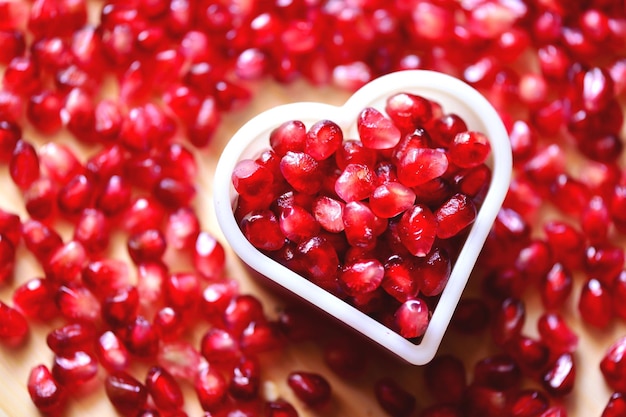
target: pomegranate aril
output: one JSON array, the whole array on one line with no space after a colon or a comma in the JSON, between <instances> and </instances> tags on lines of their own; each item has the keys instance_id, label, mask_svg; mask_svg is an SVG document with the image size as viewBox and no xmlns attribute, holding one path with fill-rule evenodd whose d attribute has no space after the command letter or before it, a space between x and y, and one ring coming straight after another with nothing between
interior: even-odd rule
<instances>
[{"instance_id":1,"label":"pomegranate aril","mask_svg":"<svg viewBox=\"0 0 626 417\"><path fill-rule=\"evenodd\" d=\"M325 377L318 373L303 371L292 371L287 378L287 383L297 398L305 404L311 407L321 407L330 401L332 393L331 387Z\"/></svg>"},{"instance_id":2,"label":"pomegranate aril","mask_svg":"<svg viewBox=\"0 0 626 417\"><path fill-rule=\"evenodd\" d=\"M135 286L129 286L119 290L103 299L101 305L101 313L103 320L113 328L119 328L128 324L134 320L138 312L139 305L138 292Z\"/></svg>"},{"instance_id":3,"label":"pomegranate aril","mask_svg":"<svg viewBox=\"0 0 626 417\"><path fill-rule=\"evenodd\" d=\"M63 412L65 408L67 400L65 388L57 382L48 368L45 365L41 364L33 367L30 372L28 378L27 386L30 397L33 403L40 412L52 415L57 415Z\"/></svg>"},{"instance_id":4,"label":"pomegranate aril","mask_svg":"<svg viewBox=\"0 0 626 417\"><path fill-rule=\"evenodd\" d=\"M132 188L129 182L123 177L119 175L111 175L96 195L95 202L95 206L109 217L111 217L121 213L130 205L132 196Z\"/></svg>"},{"instance_id":5,"label":"pomegranate aril","mask_svg":"<svg viewBox=\"0 0 626 417\"><path fill-rule=\"evenodd\" d=\"M601 417L617 417L626 413L626 400L625 395L621 392L614 392L610 397L602 413Z\"/></svg>"},{"instance_id":6,"label":"pomegranate aril","mask_svg":"<svg viewBox=\"0 0 626 417\"><path fill-rule=\"evenodd\" d=\"M100 305L95 297L86 287L76 284L68 286L63 285L58 289L55 295L55 302L62 316L70 320L90 322L96 322L100 315Z\"/></svg>"},{"instance_id":7,"label":"pomegranate aril","mask_svg":"<svg viewBox=\"0 0 626 417\"><path fill-rule=\"evenodd\" d=\"M0 120L0 162L4 163L8 163L18 142L22 137L22 129L18 124L8 120Z\"/></svg>"},{"instance_id":8,"label":"pomegranate aril","mask_svg":"<svg viewBox=\"0 0 626 417\"><path fill-rule=\"evenodd\" d=\"M201 294L200 279L197 274L189 272L176 272L168 275L163 283L163 289L166 296L167 304L179 311L192 311L197 305L200 299Z\"/></svg>"},{"instance_id":9,"label":"pomegranate aril","mask_svg":"<svg viewBox=\"0 0 626 417\"><path fill-rule=\"evenodd\" d=\"M373 149L389 149L397 145L401 137L401 132L390 119L386 118L382 113L372 107L368 107L361 111L357 120L357 127L360 138L365 147Z\"/></svg>"},{"instance_id":10,"label":"pomegranate aril","mask_svg":"<svg viewBox=\"0 0 626 417\"><path fill-rule=\"evenodd\" d=\"M475 205L472 200L463 194L455 194L442 204L434 213L437 223L437 236L442 239L450 238L457 235L467 227L474 222L477 212Z\"/></svg>"},{"instance_id":11,"label":"pomegranate aril","mask_svg":"<svg viewBox=\"0 0 626 417\"><path fill-rule=\"evenodd\" d=\"M414 205L416 198L415 192L410 188L398 182L388 182L380 185L374 189L369 197L370 208L376 216L384 218L392 218L404 212L409 209Z\"/></svg>"},{"instance_id":12,"label":"pomegranate aril","mask_svg":"<svg viewBox=\"0 0 626 417\"><path fill-rule=\"evenodd\" d=\"M429 391L436 402L454 404L461 401L467 386L467 379L465 367L461 360L451 355L447 355L443 354L435 357L432 361L425 366L424 373L424 380Z\"/></svg>"},{"instance_id":13,"label":"pomegranate aril","mask_svg":"<svg viewBox=\"0 0 626 417\"><path fill-rule=\"evenodd\" d=\"M576 375L576 370L575 361L572 353L566 352L558 356L543 375L542 383L545 390L551 395L555 397L560 397L571 393L574 387Z\"/></svg>"},{"instance_id":14,"label":"pomegranate aril","mask_svg":"<svg viewBox=\"0 0 626 417\"><path fill-rule=\"evenodd\" d=\"M608 288L600 281L594 278L590 278L584 283L579 296L578 303L578 310L584 322L598 328L606 327L611 321L613 317L613 311L611 303L612 299Z\"/></svg>"},{"instance_id":15,"label":"pomegranate aril","mask_svg":"<svg viewBox=\"0 0 626 417\"><path fill-rule=\"evenodd\" d=\"M94 195L95 187L93 181L89 179L86 175L78 174L70 179L68 182L59 189L58 198L58 204L60 212L67 216L71 216L79 214L82 210L86 208L92 203L92 199Z\"/></svg>"},{"instance_id":16,"label":"pomegranate aril","mask_svg":"<svg viewBox=\"0 0 626 417\"><path fill-rule=\"evenodd\" d=\"M29 333L29 325L23 314L19 311L3 302L0 302L0 341L4 344L10 346L18 346L25 342Z\"/></svg>"},{"instance_id":17,"label":"pomegranate aril","mask_svg":"<svg viewBox=\"0 0 626 417\"><path fill-rule=\"evenodd\" d=\"M219 410L226 400L228 391L228 385L226 380L222 373L214 367L209 365L205 365L200 367L196 378L194 382L194 386L197 397L201 407L204 411L211 412Z\"/></svg>"},{"instance_id":18,"label":"pomegranate aril","mask_svg":"<svg viewBox=\"0 0 626 417\"><path fill-rule=\"evenodd\" d=\"M461 298L455 310L451 320L451 327L462 333L471 334L477 334L488 328L491 315L491 312L485 300L478 298Z\"/></svg>"},{"instance_id":19,"label":"pomegranate aril","mask_svg":"<svg viewBox=\"0 0 626 417\"><path fill-rule=\"evenodd\" d=\"M389 377L384 377L379 379L375 382L374 391L377 402L388 415L396 417L405 417L411 415L414 411L416 407L416 399L414 395L403 387L398 384L400 383Z\"/></svg>"},{"instance_id":20,"label":"pomegranate aril","mask_svg":"<svg viewBox=\"0 0 626 417\"><path fill-rule=\"evenodd\" d=\"M285 237L280 228L279 218L270 210L257 210L249 213L244 216L240 222L240 226L248 241L257 248L266 251L275 251L281 248L285 242Z\"/></svg>"},{"instance_id":21,"label":"pomegranate aril","mask_svg":"<svg viewBox=\"0 0 626 417\"><path fill-rule=\"evenodd\" d=\"M56 355L66 355L78 350L89 351L93 348L94 341L96 336L94 327L86 323L71 323L55 329L48 333L46 340L48 346Z\"/></svg>"},{"instance_id":22,"label":"pomegranate aril","mask_svg":"<svg viewBox=\"0 0 626 417\"><path fill-rule=\"evenodd\" d=\"M146 377L145 384L148 394L150 395L158 409L165 413L174 412L181 409L184 403L184 398L180 386L173 376L160 366L153 366L148 371Z\"/></svg>"},{"instance_id":23,"label":"pomegranate aril","mask_svg":"<svg viewBox=\"0 0 626 417\"><path fill-rule=\"evenodd\" d=\"M97 376L98 368L98 363L94 356L87 352L80 350L76 350L62 355L55 355L53 365L51 371L56 381L60 384L67 387L74 387L79 386L90 381Z\"/></svg>"},{"instance_id":24,"label":"pomegranate aril","mask_svg":"<svg viewBox=\"0 0 626 417\"><path fill-rule=\"evenodd\" d=\"M16 288L13 293L12 299L15 308L28 318L34 318L38 320L49 320L57 315L57 309L53 299L54 287L50 281L44 278L33 278L28 280Z\"/></svg>"},{"instance_id":25,"label":"pomegranate aril","mask_svg":"<svg viewBox=\"0 0 626 417\"><path fill-rule=\"evenodd\" d=\"M166 251L167 243L163 234L160 230L154 229L146 229L129 236L127 244L128 252L132 260L137 264L149 262L159 262Z\"/></svg>"},{"instance_id":26,"label":"pomegranate aril","mask_svg":"<svg viewBox=\"0 0 626 417\"><path fill-rule=\"evenodd\" d=\"M29 122L41 133L47 135L51 135L57 133L62 127L61 111L63 107L63 100L59 92L45 90L40 93L31 96L27 104L26 115Z\"/></svg>"},{"instance_id":27,"label":"pomegranate aril","mask_svg":"<svg viewBox=\"0 0 626 417\"><path fill-rule=\"evenodd\" d=\"M257 358L253 356L242 356L233 368L228 385L228 391L231 396L238 400L249 401L258 397L261 386L260 364Z\"/></svg>"},{"instance_id":28,"label":"pomegranate aril","mask_svg":"<svg viewBox=\"0 0 626 417\"><path fill-rule=\"evenodd\" d=\"M158 352L159 344L159 336L154 326L144 317L139 314L129 326L121 332L124 344L129 352L137 357L148 358L155 357Z\"/></svg>"},{"instance_id":29,"label":"pomegranate aril","mask_svg":"<svg viewBox=\"0 0 626 417\"><path fill-rule=\"evenodd\" d=\"M176 379L193 382L196 377L200 364L200 354L190 343L183 341L168 341L160 344L159 351L157 355L157 363L171 375Z\"/></svg>"},{"instance_id":30,"label":"pomegranate aril","mask_svg":"<svg viewBox=\"0 0 626 417\"><path fill-rule=\"evenodd\" d=\"M414 270L417 274L419 283L420 292L427 297L436 296L440 295L445 287L449 279L452 267L452 260L446 250L442 248L434 248L422 259L418 261Z\"/></svg>"},{"instance_id":31,"label":"pomegranate aril","mask_svg":"<svg viewBox=\"0 0 626 417\"><path fill-rule=\"evenodd\" d=\"M484 386L492 389L505 391L519 386L522 380L522 374L520 369L515 360L509 354L503 353L489 356L477 362L474 367L473 384Z\"/></svg>"},{"instance_id":32,"label":"pomegranate aril","mask_svg":"<svg viewBox=\"0 0 626 417\"><path fill-rule=\"evenodd\" d=\"M525 321L526 315L526 309L522 300L513 298L508 298L502 301L495 314L492 324L492 336L495 343L499 345L503 345L519 336Z\"/></svg>"},{"instance_id":33,"label":"pomegranate aril","mask_svg":"<svg viewBox=\"0 0 626 417\"><path fill-rule=\"evenodd\" d=\"M146 404L148 393L146 387L139 381L131 375L125 372L119 371L111 373L107 376L104 382L106 395L110 402L121 415L136 415Z\"/></svg>"},{"instance_id":34,"label":"pomegranate aril","mask_svg":"<svg viewBox=\"0 0 626 417\"><path fill-rule=\"evenodd\" d=\"M541 278L540 287L540 292L542 301L545 308L550 309L555 309L564 305L572 291L573 285L573 276L569 269L560 263L555 263L550 269L545 276L546 277Z\"/></svg>"},{"instance_id":35,"label":"pomegranate aril","mask_svg":"<svg viewBox=\"0 0 626 417\"><path fill-rule=\"evenodd\" d=\"M26 210L32 219L47 221L54 218L57 212L58 188L49 177L40 177L31 183L29 187L24 191L23 195L24 203Z\"/></svg>"},{"instance_id":36,"label":"pomegranate aril","mask_svg":"<svg viewBox=\"0 0 626 417\"><path fill-rule=\"evenodd\" d=\"M511 416L520 417L533 416L537 416L549 408L549 399L543 392L531 389L526 389L519 392L512 401L509 412Z\"/></svg>"},{"instance_id":37,"label":"pomegranate aril","mask_svg":"<svg viewBox=\"0 0 626 417\"><path fill-rule=\"evenodd\" d=\"M604 379L610 388L618 392L622 392L626 391L626 375L623 371L626 363L626 358L624 354L626 343L626 338L622 337L614 342L606 351L600 362L600 369L604 378Z\"/></svg>"},{"instance_id":38,"label":"pomegranate aril","mask_svg":"<svg viewBox=\"0 0 626 417\"><path fill-rule=\"evenodd\" d=\"M17 142L13 150L9 165L9 173L14 183L21 189L26 189L40 176L40 164L38 154L34 147L30 142L20 139Z\"/></svg>"},{"instance_id":39,"label":"pomegranate aril","mask_svg":"<svg viewBox=\"0 0 626 417\"><path fill-rule=\"evenodd\" d=\"M107 330L98 337L95 346L95 352L100 364L107 370L113 372L126 370L130 365L131 360L130 355L123 342L113 331Z\"/></svg>"},{"instance_id":40,"label":"pomegranate aril","mask_svg":"<svg viewBox=\"0 0 626 417\"><path fill-rule=\"evenodd\" d=\"M426 256L430 251L434 244L437 231L437 221L435 216L429 208L421 204L417 204L403 213L398 224L399 226L399 236L402 243L410 253L415 256L422 257Z\"/></svg>"},{"instance_id":41,"label":"pomegranate aril","mask_svg":"<svg viewBox=\"0 0 626 417\"><path fill-rule=\"evenodd\" d=\"M448 169L449 163L447 154L441 148L423 148L413 147L406 150L402 155L397 167L398 177L399 181L405 185L411 187L416 187L442 176Z\"/></svg>"},{"instance_id":42,"label":"pomegranate aril","mask_svg":"<svg viewBox=\"0 0 626 417\"><path fill-rule=\"evenodd\" d=\"M426 302L419 298L408 300L401 304L396 311L394 315L395 325L399 334L406 338L415 338L423 336L428 326L431 312Z\"/></svg>"},{"instance_id":43,"label":"pomegranate aril","mask_svg":"<svg viewBox=\"0 0 626 417\"><path fill-rule=\"evenodd\" d=\"M387 98L385 108L386 112L402 132L407 133L424 126L431 121L432 115L431 102L423 97L407 93L398 93Z\"/></svg>"}]
</instances>

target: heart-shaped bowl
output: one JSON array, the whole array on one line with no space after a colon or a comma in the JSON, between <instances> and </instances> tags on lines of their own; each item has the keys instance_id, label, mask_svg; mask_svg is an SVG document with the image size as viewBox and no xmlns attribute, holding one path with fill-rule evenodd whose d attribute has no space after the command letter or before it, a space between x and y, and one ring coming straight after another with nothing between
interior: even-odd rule
<instances>
[{"instance_id":1,"label":"heart-shaped bowl","mask_svg":"<svg viewBox=\"0 0 626 417\"><path fill-rule=\"evenodd\" d=\"M337 319L411 364L420 365L427 363L434 357L490 230L504 199L510 182L512 166L511 150L507 132L498 114L485 97L472 87L458 79L438 72L423 70L407 70L389 74L371 81L356 92L340 107L321 103L305 102L281 105L265 111L251 119L236 132L223 150L215 171L213 195L217 221L228 243L241 260L258 273ZM236 164L243 159L255 159L260 153L269 148L269 136L271 131L286 121L301 120L308 128L315 122L325 119L332 120L343 129L344 137L358 138L357 117L365 107L373 107L384 113L385 102L388 97L399 92L412 93L438 102L446 113L454 113L462 117L470 130L480 131L488 137L491 147L490 163L492 175L487 193L468 234L465 243L452 267L449 279L432 314L427 330L418 344L406 339L388 327L260 252L243 235L233 213L236 204L237 194L232 185L231 176Z\"/></svg>"}]
</instances>

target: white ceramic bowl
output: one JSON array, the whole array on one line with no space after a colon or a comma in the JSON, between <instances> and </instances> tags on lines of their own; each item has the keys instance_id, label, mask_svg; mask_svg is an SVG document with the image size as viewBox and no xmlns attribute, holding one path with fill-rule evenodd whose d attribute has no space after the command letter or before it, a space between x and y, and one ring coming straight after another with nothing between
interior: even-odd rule
<instances>
[{"instance_id":1,"label":"white ceramic bowl","mask_svg":"<svg viewBox=\"0 0 626 417\"><path fill-rule=\"evenodd\" d=\"M501 206L510 182L512 163L511 151L507 132L497 112L479 92L460 80L438 72L419 70L410 70L388 74L372 81L353 94L342 107L338 107L321 103L304 102L277 106L256 116L239 129L226 146L219 160L214 177L214 202L218 222L226 239L238 256L252 269L329 314L410 363L420 365L429 362L436 353L489 231ZM322 119L331 119L343 128L345 137L358 138L356 123L359 112L368 105L384 112L385 99L397 92L413 93L439 102L446 113L453 112L462 117L470 129L484 132L492 144L492 180L487 194L465 243L454 265L448 282L434 311L426 333L419 344L411 342L370 317L261 253L249 243L241 232L233 215L236 193L231 182L231 174L238 160L256 157L269 146L269 133L284 121L301 120L308 127Z\"/></svg>"}]
</instances>

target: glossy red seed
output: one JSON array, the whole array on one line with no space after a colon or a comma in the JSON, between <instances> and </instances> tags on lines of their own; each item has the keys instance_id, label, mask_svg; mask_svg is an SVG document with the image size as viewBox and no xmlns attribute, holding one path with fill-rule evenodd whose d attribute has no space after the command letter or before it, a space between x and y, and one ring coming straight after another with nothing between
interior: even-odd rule
<instances>
[{"instance_id":1,"label":"glossy red seed","mask_svg":"<svg viewBox=\"0 0 626 417\"><path fill-rule=\"evenodd\" d=\"M362 248L371 248L376 242L376 238L383 233L387 224L387 220L379 218L374 214L365 202L355 201L351 201L345 205L342 218L344 226L345 237L348 243L352 246Z\"/></svg>"},{"instance_id":2,"label":"glossy red seed","mask_svg":"<svg viewBox=\"0 0 626 417\"><path fill-rule=\"evenodd\" d=\"M87 261L87 254L83 245L79 242L75 240L71 240L66 243L59 246L52 251L43 266L47 278L53 282L58 284L77 283L80 279L81 272Z\"/></svg>"},{"instance_id":3,"label":"glossy red seed","mask_svg":"<svg viewBox=\"0 0 626 417\"><path fill-rule=\"evenodd\" d=\"M303 152L305 149L305 142L307 135L306 127L302 121L295 120L285 122L277 127L271 132L269 137L270 145L277 154L282 157L289 151L296 152Z\"/></svg>"},{"instance_id":4,"label":"glossy red seed","mask_svg":"<svg viewBox=\"0 0 626 417\"><path fill-rule=\"evenodd\" d=\"M625 354L626 350L626 338L620 338L614 342L606 351L600 362L600 369L607 384L614 390L620 392L626 391L626 380L624 370L626 363L626 358Z\"/></svg>"},{"instance_id":5,"label":"glossy red seed","mask_svg":"<svg viewBox=\"0 0 626 417\"><path fill-rule=\"evenodd\" d=\"M379 111L372 107L368 107L360 112L357 121L357 126L359 137L366 148L375 149L389 149L397 145L401 137L401 131L393 124L394 123Z\"/></svg>"},{"instance_id":6,"label":"glossy red seed","mask_svg":"<svg viewBox=\"0 0 626 417\"><path fill-rule=\"evenodd\" d=\"M378 217L387 218L391 218L396 216L411 208L415 204L416 194L412 189L397 182L388 182L380 185L374 189L369 197L370 208Z\"/></svg>"},{"instance_id":7,"label":"glossy red seed","mask_svg":"<svg viewBox=\"0 0 626 417\"><path fill-rule=\"evenodd\" d=\"M414 411L416 407L416 399L414 395L405 388L399 385L399 383L390 377L384 377L375 381L374 392L378 403L385 412L391 416L403 417L411 415Z\"/></svg>"},{"instance_id":8,"label":"glossy red seed","mask_svg":"<svg viewBox=\"0 0 626 417\"><path fill-rule=\"evenodd\" d=\"M416 148L408 148L402 155L397 167L398 179L405 185L411 187L416 187L442 176L448 168L449 163L447 155L442 149L436 148Z\"/></svg>"},{"instance_id":9,"label":"glossy red seed","mask_svg":"<svg viewBox=\"0 0 626 417\"><path fill-rule=\"evenodd\" d=\"M67 216L77 215L84 209L90 205L95 192L93 181L83 174L78 174L70 179L66 184L59 189L58 200L59 209L61 213Z\"/></svg>"},{"instance_id":10,"label":"glossy red seed","mask_svg":"<svg viewBox=\"0 0 626 417\"><path fill-rule=\"evenodd\" d=\"M526 310L525 305L522 300L513 298L508 298L503 301L496 311L492 324L492 335L493 339L496 344L503 345L519 336L525 321L526 315Z\"/></svg>"},{"instance_id":11,"label":"glossy red seed","mask_svg":"<svg viewBox=\"0 0 626 417\"><path fill-rule=\"evenodd\" d=\"M200 354L193 345L183 340L176 340L172 341L164 341L160 344L157 356L157 364L162 367L176 379L186 381L193 382L197 375L200 364Z\"/></svg>"},{"instance_id":12,"label":"glossy red seed","mask_svg":"<svg viewBox=\"0 0 626 417\"><path fill-rule=\"evenodd\" d=\"M578 302L578 310L583 320L590 325L600 328L606 327L610 322L613 316L612 312L611 297L607 287L594 277L585 282L581 290Z\"/></svg>"},{"instance_id":13,"label":"glossy red seed","mask_svg":"<svg viewBox=\"0 0 626 417\"><path fill-rule=\"evenodd\" d=\"M623 393L619 392L614 392L610 397L602 413L601 417L616 417L622 415L626 412L626 399Z\"/></svg>"},{"instance_id":14,"label":"glossy red seed","mask_svg":"<svg viewBox=\"0 0 626 417\"><path fill-rule=\"evenodd\" d=\"M485 386L492 389L504 391L519 386L522 379L522 374L520 369L515 360L509 355L504 353L492 355L478 361L474 366L473 383L478 385Z\"/></svg>"},{"instance_id":15,"label":"glossy red seed","mask_svg":"<svg viewBox=\"0 0 626 417\"><path fill-rule=\"evenodd\" d=\"M545 390L554 397L560 397L571 393L574 387L576 376L576 365L572 353L566 352L558 356L553 363L549 366L547 371L543 375L542 383Z\"/></svg>"},{"instance_id":16,"label":"glossy red seed","mask_svg":"<svg viewBox=\"0 0 626 417\"><path fill-rule=\"evenodd\" d=\"M156 262L160 261L167 248L167 243L164 236L160 230L154 229L149 229L130 235L127 242L128 252L131 258L135 263Z\"/></svg>"},{"instance_id":17,"label":"glossy red seed","mask_svg":"<svg viewBox=\"0 0 626 417\"><path fill-rule=\"evenodd\" d=\"M451 327L459 332L467 334L476 334L482 332L488 327L491 313L486 301L479 298L467 297L460 300L451 319Z\"/></svg>"},{"instance_id":18,"label":"glossy red seed","mask_svg":"<svg viewBox=\"0 0 626 417\"><path fill-rule=\"evenodd\" d=\"M107 370L111 372L127 370L130 365L131 360L130 355L122 340L111 330L107 330L98 337L95 346L95 352L100 364Z\"/></svg>"},{"instance_id":19,"label":"glossy red seed","mask_svg":"<svg viewBox=\"0 0 626 417\"><path fill-rule=\"evenodd\" d=\"M427 297L440 295L448 282L452 267L452 261L446 250L442 248L434 248L424 259L417 263L414 271L418 274L419 286L420 292Z\"/></svg>"},{"instance_id":20,"label":"glossy red seed","mask_svg":"<svg viewBox=\"0 0 626 417\"><path fill-rule=\"evenodd\" d=\"M216 411L220 408L227 398L228 386L226 379L215 367L209 366L201 366L194 382L194 388L200 404L203 410L210 412Z\"/></svg>"},{"instance_id":21,"label":"glossy red seed","mask_svg":"<svg viewBox=\"0 0 626 417\"><path fill-rule=\"evenodd\" d=\"M571 271L563 265L559 263L555 263L552 267L542 279L540 283L540 292L542 301L544 306L549 309L556 309L561 307L567 300L572 292L573 284L573 277Z\"/></svg>"},{"instance_id":22,"label":"glossy red seed","mask_svg":"<svg viewBox=\"0 0 626 417\"><path fill-rule=\"evenodd\" d=\"M313 407L320 407L329 402L332 394L331 387L325 377L317 373L304 371L292 371L287 378L287 383L298 399L307 405Z\"/></svg>"},{"instance_id":23,"label":"glossy red seed","mask_svg":"<svg viewBox=\"0 0 626 417\"><path fill-rule=\"evenodd\" d=\"M18 124L8 120L0 120L0 161L7 164L10 160L13 153L14 149L18 142L22 137L22 129Z\"/></svg>"},{"instance_id":24,"label":"glossy red seed","mask_svg":"<svg viewBox=\"0 0 626 417\"><path fill-rule=\"evenodd\" d=\"M70 320L90 322L95 322L100 316L100 305L94 295L86 287L76 284L68 286L63 285L58 289L55 295L55 302L62 316Z\"/></svg>"},{"instance_id":25,"label":"glossy red seed","mask_svg":"<svg viewBox=\"0 0 626 417\"><path fill-rule=\"evenodd\" d=\"M329 120L322 120L313 124L308 130L305 137L304 146L304 151L318 161L321 161L327 159L337 151L343 141L343 133L340 127L335 123Z\"/></svg>"},{"instance_id":26,"label":"glossy red seed","mask_svg":"<svg viewBox=\"0 0 626 417\"><path fill-rule=\"evenodd\" d=\"M76 350L62 355L55 355L51 371L54 378L60 384L66 387L76 387L88 382L97 376L98 369L98 365L97 361L93 355L87 352L79 350Z\"/></svg>"},{"instance_id":27,"label":"glossy red seed","mask_svg":"<svg viewBox=\"0 0 626 417\"><path fill-rule=\"evenodd\" d=\"M316 221L312 214L302 207L294 204L281 209L280 213L279 222L280 228L284 236L291 241L297 243L318 234L320 230L320 225Z\"/></svg>"},{"instance_id":28,"label":"glossy red seed","mask_svg":"<svg viewBox=\"0 0 626 417\"><path fill-rule=\"evenodd\" d=\"M374 173L368 165L356 164L348 164L341 173L335 182L334 189L338 196L345 202L357 201L364 200L370 196L374 188Z\"/></svg>"},{"instance_id":29,"label":"glossy red seed","mask_svg":"<svg viewBox=\"0 0 626 417\"><path fill-rule=\"evenodd\" d=\"M557 313L544 313L538 320L537 324L539 333L543 341L555 352L573 352L576 350L578 343L578 337L569 326L563 317Z\"/></svg>"},{"instance_id":30,"label":"glossy red seed","mask_svg":"<svg viewBox=\"0 0 626 417\"><path fill-rule=\"evenodd\" d=\"M463 194L455 194L442 204L434 213L437 223L437 236L442 239L450 238L458 234L475 221L477 211L476 207L472 200Z\"/></svg>"},{"instance_id":31,"label":"glossy red seed","mask_svg":"<svg viewBox=\"0 0 626 417\"><path fill-rule=\"evenodd\" d=\"M48 368L44 364L34 366L31 370L28 377L27 386L30 397L34 405L43 413L51 415L57 415L63 412L65 408L67 400L65 389L57 382Z\"/></svg>"},{"instance_id":32,"label":"glossy red seed","mask_svg":"<svg viewBox=\"0 0 626 417\"><path fill-rule=\"evenodd\" d=\"M28 120L37 130L43 134L48 135L54 134L60 130L62 126L61 111L63 107L63 102L60 92L45 90L30 97L26 109L26 115Z\"/></svg>"},{"instance_id":33,"label":"glossy red seed","mask_svg":"<svg viewBox=\"0 0 626 417\"><path fill-rule=\"evenodd\" d=\"M145 384L148 394L150 395L158 409L164 412L173 412L182 408L184 401L184 397L179 385L173 377L164 368L157 366L153 366L147 372Z\"/></svg>"},{"instance_id":34,"label":"glossy red seed","mask_svg":"<svg viewBox=\"0 0 626 417\"><path fill-rule=\"evenodd\" d=\"M148 393L146 387L139 381L131 375L125 372L119 371L111 373L107 376L104 382L106 395L110 402L121 415L136 415L146 404Z\"/></svg>"},{"instance_id":35,"label":"glossy red seed","mask_svg":"<svg viewBox=\"0 0 626 417\"><path fill-rule=\"evenodd\" d=\"M130 325L121 333L125 346L130 353L138 357L149 358L155 357L158 352L159 340L159 336L154 326L145 317L138 315Z\"/></svg>"},{"instance_id":36,"label":"glossy red seed","mask_svg":"<svg viewBox=\"0 0 626 417\"><path fill-rule=\"evenodd\" d=\"M66 355L78 350L90 351L93 347L96 334L93 325L85 323L71 323L57 328L48 333L46 338L46 342L49 348L57 355Z\"/></svg>"},{"instance_id":37,"label":"glossy red seed","mask_svg":"<svg viewBox=\"0 0 626 417\"><path fill-rule=\"evenodd\" d=\"M340 283L348 295L354 296L371 292L380 286L385 272L383 266L378 260L372 259L365 259L349 263L343 266L342 271L339 276Z\"/></svg>"},{"instance_id":38,"label":"glossy red seed","mask_svg":"<svg viewBox=\"0 0 626 417\"><path fill-rule=\"evenodd\" d=\"M128 286L119 290L103 299L101 305L101 313L104 321L113 328L119 328L128 324L134 320L138 312L139 303L138 292L135 286Z\"/></svg>"},{"instance_id":39,"label":"glossy red seed","mask_svg":"<svg viewBox=\"0 0 626 417\"><path fill-rule=\"evenodd\" d=\"M417 204L403 214L399 222L399 236L402 243L410 253L415 256L424 257L429 253L434 243L437 230L437 221L435 216L429 208L421 204Z\"/></svg>"},{"instance_id":40,"label":"glossy red seed","mask_svg":"<svg viewBox=\"0 0 626 417\"><path fill-rule=\"evenodd\" d=\"M58 183L64 184L81 171L82 167L74 151L67 145L54 142L48 142L39 148L38 151L42 172Z\"/></svg>"},{"instance_id":41,"label":"glossy red seed","mask_svg":"<svg viewBox=\"0 0 626 417\"><path fill-rule=\"evenodd\" d=\"M22 313L16 309L3 302L0 302L0 341L4 344L10 346L18 346L25 342L29 333L29 325Z\"/></svg>"},{"instance_id":42,"label":"glossy red seed","mask_svg":"<svg viewBox=\"0 0 626 417\"><path fill-rule=\"evenodd\" d=\"M32 278L23 283L14 290L12 298L15 308L28 318L34 318L40 320L47 320L56 316L57 312L56 306L53 299L54 288L51 282L44 278Z\"/></svg>"},{"instance_id":43,"label":"glossy red seed","mask_svg":"<svg viewBox=\"0 0 626 417\"><path fill-rule=\"evenodd\" d=\"M238 400L247 401L251 400L257 397L261 386L260 363L256 357L248 356L242 356L233 368L228 385L228 391L231 396Z\"/></svg>"},{"instance_id":44,"label":"glossy red seed","mask_svg":"<svg viewBox=\"0 0 626 417\"><path fill-rule=\"evenodd\" d=\"M430 393L436 402L443 403L455 404L461 401L467 386L467 378L465 366L461 360L451 355L443 354L436 357L424 367L424 381Z\"/></svg>"},{"instance_id":45,"label":"glossy red seed","mask_svg":"<svg viewBox=\"0 0 626 417\"><path fill-rule=\"evenodd\" d=\"M423 336L427 329L430 318L430 312L428 306L425 301L419 298L408 300L401 304L394 314L395 325L399 334L406 338L414 338Z\"/></svg>"},{"instance_id":46,"label":"glossy red seed","mask_svg":"<svg viewBox=\"0 0 626 417\"><path fill-rule=\"evenodd\" d=\"M40 175L40 167L39 158L34 147L30 142L21 139L16 142L9 164L9 172L13 181L19 188L24 189L28 188Z\"/></svg>"},{"instance_id":47,"label":"glossy red seed","mask_svg":"<svg viewBox=\"0 0 626 417\"><path fill-rule=\"evenodd\" d=\"M510 415L517 417L527 417L539 415L547 409L549 405L549 400L543 392L531 389L526 389L517 393L510 406Z\"/></svg>"},{"instance_id":48,"label":"glossy red seed","mask_svg":"<svg viewBox=\"0 0 626 417\"><path fill-rule=\"evenodd\" d=\"M432 111L430 101L423 97L407 93L398 93L387 98L386 102L385 111L402 132L407 133L415 130L416 128L426 126L424 125L432 119Z\"/></svg>"},{"instance_id":49,"label":"glossy red seed","mask_svg":"<svg viewBox=\"0 0 626 417\"><path fill-rule=\"evenodd\" d=\"M31 183L29 187L24 191L23 195L25 208L31 218L45 221L56 217L57 211L58 188L49 177L40 177Z\"/></svg>"}]
</instances>

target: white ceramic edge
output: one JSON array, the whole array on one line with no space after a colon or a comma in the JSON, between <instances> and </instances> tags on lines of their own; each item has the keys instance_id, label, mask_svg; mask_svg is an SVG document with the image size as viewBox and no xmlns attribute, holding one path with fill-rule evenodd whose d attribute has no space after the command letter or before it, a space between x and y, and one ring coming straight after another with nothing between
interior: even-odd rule
<instances>
[{"instance_id":1,"label":"white ceramic edge","mask_svg":"<svg viewBox=\"0 0 626 417\"><path fill-rule=\"evenodd\" d=\"M359 90L340 107L319 103L295 103L278 106L257 115L238 130L225 147L216 167L214 182L214 202L218 223L226 239L236 254L252 268L288 290L315 305L408 362L417 365L428 363L436 353L479 254L504 199L510 182L512 165L511 150L507 132L498 114L484 96L463 81L441 73L423 70L410 70L388 74L372 81ZM231 174L238 160L244 157L252 158L269 146L268 138L271 131L282 122L297 119L309 125L320 119L331 119L345 129L345 135L357 138L355 120L361 109L368 106L381 107L387 97L396 92L411 92L441 102L445 112L455 112L467 120L470 129L479 130L487 135L491 143L493 163L491 184L480 211L455 264L448 283L435 309L428 328L420 344L414 344L380 323L256 250L242 234L233 215L234 190L231 185ZM253 141L266 138L259 143Z\"/></svg>"}]
</instances>

